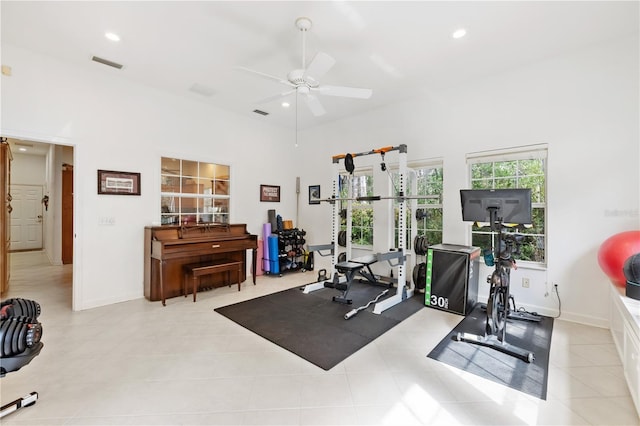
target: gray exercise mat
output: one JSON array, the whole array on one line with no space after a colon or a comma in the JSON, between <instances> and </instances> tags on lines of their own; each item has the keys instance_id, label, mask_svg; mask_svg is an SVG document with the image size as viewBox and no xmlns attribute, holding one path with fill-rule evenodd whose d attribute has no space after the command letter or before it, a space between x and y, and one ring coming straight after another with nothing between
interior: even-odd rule
<instances>
[{"instance_id":1,"label":"gray exercise mat","mask_svg":"<svg viewBox=\"0 0 640 426\"><path fill-rule=\"evenodd\" d=\"M458 341L454 338L458 332L474 334L483 336L485 329L486 313L482 308L482 304L477 304L471 313L467 316L429 353L428 357L528 394L546 401L549 355L553 326L553 318L542 316L540 322L535 322L509 319L506 326L507 334L506 341L510 344L534 353L535 358L532 364L494 349L462 341Z\"/></svg>"},{"instance_id":2,"label":"gray exercise mat","mask_svg":"<svg viewBox=\"0 0 640 426\"><path fill-rule=\"evenodd\" d=\"M353 304L349 305L333 302L331 297L341 295L337 289L325 288L305 295L300 288L296 288L215 309L219 313L257 334L301 357L325 370L329 370L355 352L424 307L422 297L416 296L408 299L380 314L372 314L373 303L367 310L361 311L349 320L344 320L344 315L356 307L363 306L382 292L385 288L354 282L348 296L353 299ZM396 292L392 288L389 293Z\"/></svg>"}]
</instances>

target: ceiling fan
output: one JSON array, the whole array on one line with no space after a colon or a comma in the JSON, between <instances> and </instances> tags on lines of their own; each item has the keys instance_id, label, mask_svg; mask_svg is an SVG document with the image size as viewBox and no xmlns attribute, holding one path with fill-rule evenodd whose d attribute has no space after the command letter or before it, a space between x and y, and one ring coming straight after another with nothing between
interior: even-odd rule
<instances>
[{"instance_id":1,"label":"ceiling fan","mask_svg":"<svg viewBox=\"0 0 640 426\"><path fill-rule=\"evenodd\" d=\"M370 98L372 94L372 89L327 85L320 84L319 79L327 73L336 62L334 58L323 52L318 52L307 66L305 59L306 50L305 39L306 33L311 27L312 23L310 19L305 17L300 17L294 23L302 34L302 65L300 69L294 69L287 74L286 78L282 78L243 67L236 67L239 69L267 79L274 80L289 87L287 91L262 99L257 103L267 103L294 93L302 95L313 116L320 116L327 113L316 94L341 97L364 99Z\"/></svg>"}]
</instances>

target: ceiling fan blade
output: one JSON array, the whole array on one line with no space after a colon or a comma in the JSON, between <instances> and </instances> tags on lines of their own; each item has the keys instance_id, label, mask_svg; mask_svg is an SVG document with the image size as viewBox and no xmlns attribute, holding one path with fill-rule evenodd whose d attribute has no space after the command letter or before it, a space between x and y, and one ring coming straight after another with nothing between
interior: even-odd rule
<instances>
[{"instance_id":1,"label":"ceiling fan blade","mask_svg":"<svg viewBox=\"0 0 640 426\"><path fill-rule=\"evenodd\" d=\"M295 87L295 85L285 79L258 71L247 68L246 67L236 66L235 69L250 73L261 77L267 79L274 81L280 82L280 83L294 87Z\"/></svg>"},{"instance_id":2,"label":"ceiling fan blade","mask_svg":"<svg viewBox=\"0 0 640 426\"><path fill-rule=\"evenodd\" d=\"M323 95L343 97L357 98L362 99L367 99L371 97L373 92L371 89L357 88L352 87L336 86L323 85L317 88L313 88L312 90L316 91Z\"/></svg>"},{"instance_id":3,"label":"ceiling fan blade","mask_svg":"<svg viewBox=\"0 0 640 426\"><path fill-rule=\"evenodd\" d=\"M325 115L326 111L316 96L312 94L309 94L305 96L305 100L308 107L314 116L320 116Z\"/></svg>"},{"instance_id":4,"label":"ceiling fan blade","mask_svg":"<svg viewBox=\"0 0 640 426\"><path fill-rule=\"evenodd\" d=\"M310 78L317 81L329 71L334 65L336 60L327 54L322 52L318 52L314 57L310 64L306 69L303 75L304 78Z\"/></svg>"},{"instance_id":5,"label":"ceiling fan blade","mask_svg":"<svg viewBox=\"0 0 640 426\"><path fill-rule=\"evenodd\" d=\"M257 103L255 104L264 104L285 97L290 94L295 92L296 91L295 87L294 89L274 95L268 97L255 102Z\"/></svg>"}]
</instances>

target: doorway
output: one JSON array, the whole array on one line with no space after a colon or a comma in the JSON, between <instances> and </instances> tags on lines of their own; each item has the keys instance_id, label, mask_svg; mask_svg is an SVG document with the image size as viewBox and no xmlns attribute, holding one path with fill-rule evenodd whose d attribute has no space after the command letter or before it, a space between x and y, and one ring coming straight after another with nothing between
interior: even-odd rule
<instances>
[{"instance_id":1,"label":"doorway","mask_svg":"<svg viewBox=\"0 0 640 426\"><path fill-rule=\"evenodd\" d=\"M75 154L74 146L28 140L8 137L13 157L10 170L11 188L22 197L28 198L28 208L40 209L41 213L34 215L36 222L40 215L42 234L40 247L19 245L13 246L11 252L17 251L14 256L19 256L21 263L30 259L48 258L50 265L57 266L74 263L74 239L73 218L74 214L73 191L73 166ZM11 233L18 232L14 226L26 226L21 219L14 224L14 215L10 214ZM40 192L28 195L22 190L28 186L39 187ZM31 250L35 253L41 252L42 256L23 256L17 252ZM32 234L29 229L27 238L22 234L21 240L31 240ZM73 268L71 287L75 284L75 267ZM70 309L74 309L74 302L72 298L68 301ZM42 159L35 162L34 157ZM76 294L71 291L74 299ZM12 269L11 262L8 269ZM12 239L16 239L12 234Z\"/></svg>"}]
</instances>

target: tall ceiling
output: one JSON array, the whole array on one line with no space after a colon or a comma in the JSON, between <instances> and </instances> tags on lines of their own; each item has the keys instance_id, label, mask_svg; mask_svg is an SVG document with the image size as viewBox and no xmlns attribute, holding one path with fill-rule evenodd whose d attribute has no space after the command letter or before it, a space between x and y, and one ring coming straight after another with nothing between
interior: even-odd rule
<instances>
[{"instance_id":1,"label":"tall ceiling","mask_svg":"<svg viewBox=\"0 0 640 426\"><path fill-rule=\"evenodd\" d=\"M547 1L447 2L425 1L356 1L249 2L245 1L80 1L60 2L1 1L1 42L41 53L63 61L203 102L256 119L288 127L310 127L493 75L596 43L639 33L639 2ZM297 111L294 93L286 97L292 106L283 109L281 99L265 103L257 101L288 90L288 86L236 68L245 67L285 79L288 72L302 67L302 34L295 25L297 17L308 17L313 23L306 35L306 64L319 52L327 53L337 62L320 80L320 85L337 85L373 89L373 95L367 100L325 96L318 96L327 113L321 116L312 115L300 96ZM93 55L124 65L120 70L92 61ZM467 36L454 40L452 32L465 27ZM105 38L106 31L118 34L121 40L116 43ZM257 115L253 109L269 112L268 116Z\"/></svg>"}]
</instances>

